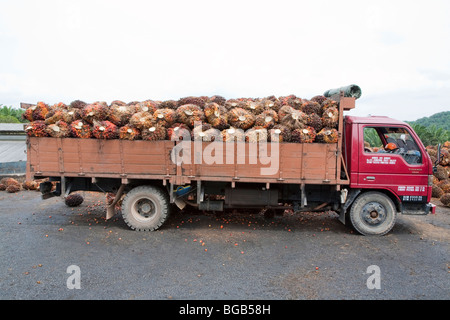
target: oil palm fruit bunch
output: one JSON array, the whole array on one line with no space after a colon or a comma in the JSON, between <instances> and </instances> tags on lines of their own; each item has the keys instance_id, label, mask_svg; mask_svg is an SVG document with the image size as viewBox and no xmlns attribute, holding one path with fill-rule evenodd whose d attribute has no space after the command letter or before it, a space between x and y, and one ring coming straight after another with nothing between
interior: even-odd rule
<instances>
[{"instance_id":1,"label":"oil palm fruit bunch","mask_svg":"<svg viewBox=\"0 0 450 320\"><path fill-rule=\"evenodd\" d=\"M173 124L177 122L177 114L175 110L167 108L163 108L155 111L153 115L153 120L155 124L166 128L170 127Z\"/></svg>"},{"instance_id":2,"label":"oil palm fruit bunch","mask_svg":"<svg viewBox=\"0 0 450 320\"><path fill-rule=\"evenodd\" d=\"M71 136L75 138L79 138L88 139L92 137L92 129L90 124L81 120L76 120L70 124L70 130Z\"/></svg>"},{"instance_id":3,"label":"oil palm fruit bunch","mask_svg":"<svg viewBox=\"0 0 450 320\"><path fill-rule=\"evenodd\" d=\"M167 135L167 130L164 126L156 125L149 128L144 128L141 132L142 139L148 141L152 141L165 140Z\"/></svg>"},{"instance_id":4,"label":"oil palm fruit bunch","mask_svg":"<svg viewBox=\"0 0 450 320\"><path fill-rule=\"evenodd\" d=\"M69 109L67 111L63 112L62 120L67 123L69 124L76 120L80 120L81 118L81 110L76 108L70 108L69 106Z\"/></svg>"},{"instance_id":5,"label":"oil palm fruit bunch","mask_svg":"<svg viewBox=\"0 0 450 320\"><path fill-rule=\"evenodd\" d=\"M339 112L337 108L335 107L328 107L323 111L322 118L323 127L334 128L337 126L339 118Z\"/></svg>"},{"instance_id":6,"label":"oil palm fruit bunch","mask_svg":"<svg viewBox=\"0 0 450 320\"><path fill-rule=\"evenodd\" d=\"M70 207L76 207L82 204L84 200L84 198L79 194L71 194L64 198L65 202L65 204Z\"/></svg>"},{"instance_id":7,"label":"oil palm fruit bunch","mask_svg":"<svg viewBox=\"0 0 450 320\"><path fill-rule=\"evenodd\" d=\"M160 102L158 108L163 109L167 108L170 109L176 110L178 106L178 102L174 100L168 100Z\"/></svg>"},{"instance_id":8,"label":"oil palm fruit bunch","mask_svg":"<svg viewBox=\"0 0 450 320\"><path fill-rule=\"evenodd\" d=\"M110 106L110 108L108 117L109 121L118 126L122 126L126 125L129 121L132 115L134 114L135 110L134 106L119 105L115 104Z\"/></svg>"},{"instance_id":9,"label":"oil palm fruit bunch","mask_svg":"<svg viewBox=\"0 0 450 320\"><path fill-rule=\"evenodd\" d=\"M250 143L267 142L268 140L268 132L266 128L258 126L248 129L245 133L245 141Z\"/></svg>"},{"instance_id":10,"label":"oil palm fruit bunch","mask_svg":"<svg viewBox=\"0 0 450 320\"><path fill-rule=\"evenodd\" d=\"M319 103L321 106L323 102L328 99L328 98L322 95L318 95L313 97L309 100L311 101Z\"/></svg>"},{"instance_id":11,"label":"oil palm fruit bunch","mask_svg":"<svg viewBox=\"0 0 450 320\"><path fill-rule=\"evenodd\" d=\"M433 174L437 179L442 180L447 179L449 177L448 173L444 167L440 165L438 165L436 166L436 170Z\"/></svg>"},{"instance_id":12,"label":"oil palm fruit bunch","mask_svg":"<svg viewBox=\"0 0 450 320\"><path fill-rule=\"evenodd\" d=\"M45 122L41 120L37 120L37 121L30 122L25 128L25 130L26 134L30 137L48 137L48 133L46 131L46 127Z\"/></svg>"},{"instance_id":13,"label":"oil palm fruit bunch","mask_svg":"<svg viewBox=\"0 0 450 320\"><path fill-rule=\"evenodd\" d=\"M219 95L215 95L209 98L209 102L216 103L222 106L224 106L226 102L226 99L223 97Z\"/></svg>"},{"instance_id":14,"label":"oil palm fruit bunch","mask_svg":"<svg viewBox=\"0 0 450 320\"><path fill-rule=\"evenodd\" d=\"M267 110L262 111L262 113L256 116L255 122L255 126L261 126L267 129L269 129L279 122L278 114L275 110L269 109L265 109Z\"/></svg>"},{"instance_id":15,"label":"oil palm fruit bunch","mask_svg":"<svg viewBox=\"0 0 450 320\"><path fill-rule=\"evenodd\" d=\"M301 111L297 110L290 106L284 106L279 110L279 115L280 123L286 126L291 130L297 129L301 129L305 127L308 119L307 115Z\"/></svg>"},{"instance_id":16,"label":"oil palm fruit bunch","mask_svg":"<svg viewBox=\"0 0 450 320\"><path fill-rule=\"evenodd\" d=\"M441 188L442 189L444 193L450 193L450 179L446 178L448 179L444 179L437 184L437 186Z\"/></svg>"},{"instance_id":17,"label":"oil palm fruit bunch","mask_svg":"<svg viewBox=\"0 0 450 320\"><path fill-rule=\"evenodd\" d=\"M272 110L276 112L278 112L279 111L281 107L281 103L279 99L274 96L270 96L261 100L261 104L263 105L264 109L268 110Z\"/></svg>"},{"instance_id":18,"label":"oil palm fruit bunch","mask_svg":"<svg viewBox=\"0 0 450 320\"><path fill-rule=\"evenodd\" d=\"M269 137L271 142L290 142L291 140L291 130L287 127L283 125L279 124L278 124L273 127L273 128L269 130Z\"/></svg>"},{"instance_id":19,"label":"oil palm fruit bunch","mask_svg":"<svg viewBox=\"0 0 450 320\"><path fill-rule=\"evenodd\" d=\"M437 185L433 184L432 187L432 197L435 198L440 198L444 193L444 191Z\"/></svg>"},{"instance_id":20,"label":"oil palm fruit bunch","mask_svg":"<svg viewBox=\"0 0 450 320\"><path fill-rule=\"evenodd\" d=\"M242 108L251 113L255 115L255 116L261 113L264 109L264 107L260 100L257 100L249 99L242 104Z\"/></svg>"},{"instance_id":21,"label":"oil palm fruit bunch","mask_svg":"<svg viewBox=\"0 0 450 320\"><path fill-rule=\"evenodd\" d=\"M157 102L152 100L145 100L147 101L140 102L134 105L135 109L135 113L142 112L148 112L152 114L159 108L160 103Z\"/></svg>"},{"instance_id":22,"label":"oil palm fruit bunch","mask_svg":"<svg viewBox=\"0 0 450 320\"><path fill-rule=\"evenodd\" d=\"M328 128L324 128L318 132L317 135L316 140L317 142L326 143L337 143L338 141L338 132L337 130L333 128L333 129Z\"/></svg>"},{"instance_id":23,"label":"oil palm fruit bunch","mask_svg":"<svg viewBox=\"0 0 450 320\"><path fill-rule=\"evenodd\" d=\"M27 108L25 112L22 115L23 119L26 120L31 121L29 122L40 120L45 120L47 114L50 110L49 106L43 102L38 102L37 105Z\"/></svg>"},{"instance_id":24,"label":"oil palm fruit bunch","mask_svg":"<svg viewBox=\"0 0 450 320\"><path fill-rule=\"evenodd\" d=\"M328 98L321 103L322 110L324 110L330 107L333 107L338 108L338 103L335 101L329 98Z\"/></svg>"},{"instance_id":25,"label":"oil palm fruit bunch","mask_svg":"<svg viewBox=\"0 0 450 320\"><path fill-rule=\"evenodd\" d=\"M191 132L189 126L186 125L182 123L175 123L167 129L167 136L168 140L177 141L183 140L184 141L188 140L187 141L191 140Z\"/></svg>"},{"instance_id":26,"label":"oil palm fruit bunch","mask_svg":"<svg viewBox=\"0 0 450 320\"><path fill-rule=\"evenodd\" d=\"M70 133L70 129L69 125L65 122L61 120L53 124L47 125L47 126L45 130L50 137L58 138L62 138L69 137Z\"/></svg>"},{"instance_id":27,"label":"oil palm fruit bunch","mask_svg":"<svg viewBox=\"0 0 450 320\"><path fill-rule=\"evenodd\" d=\"M303 100L300 98L294 95L288 95L290 96L286 96L280 97L281 105L288 105L297 110L300 110L303 103Z\"/></svg>"},{"instance_id":28,"label":"oil palm fruit bunch","mask_svg":"<svg viewBox=\"0 0 450 320\"><path fill-rule=\"evenodd\" d=\"M228 116L228 120L229 124L235 128L239 128L244 130L248 129L254 125L256 119L255 115L250 112L249 112L242 108L237 107L230 110L229 109Z\"/></svg>"},{"instance_id":29,"label":"oil palm fruit bunch","mask_svg":"<svg viewBox=\"0 0 450 320\"><path fill-rule=\"evenodd\" d=\"M93 103L95 104L90 104L85 106L81 111L81 118L85 121L91 124L93 124L95 120L96 121L103 121L107 120L108 116L108 107L104 105L106 104L100 103Z\"/></svg>"},{"instance_id":30,"label":"oil palm fruit bunch","mask_svg":"<svg viewBox=\"0 0 450 320\"><path fill-rule=\"evenodd\" d=\"M20 184L16 179L12 178L7 178L7 177L2 179L1 178L0 183L6 186L7 187L13 185L21 186L20 185Z\"/></svg>"},{"instance_id":31,"label":"oil palm fruit bunch","mask_svg":"<svg viewBox=\"0 0 450 320\"><path fill-rule=\"evenodd\" d=\"M71 108L80 109L80 110L84 108L87 104L86 102L79 100L75 100L73 101L69 104L69 108Z\"/></svg>"},{"instance_id":32,"label":"oil palm fruit bunch","mask_svg":"<svg viewBox=\"0 0 450 320\"><path fill-rule=\"evenodd\" d=\"M20 185L11 185L6 187L6 192L11 193L15 193L20 191L21 189Z\"/></svg>"},{"instance_id":33,"label":"oil palm fruit bunch","mask_svg":"<svg viewBox=\"0 0 450 320\"><path fill-rule=\"evenodd\" d=\"M0 191L5 191L7 187L5 184L1 183L0 184Z\"/></svg>"},{"instance_id":34,"label":"oil palm fruit bunch","mask_svg":"<svg viewBox=\"0 0 450 320\"><path fill-rule=\"evenodd\" d=\"M207 123L203 123L195 125L191 132L191 139L194 141L203 141L203 139L205 136L205 131L206 131L212 128L211 124Z\"/></svg>"},{"instance_id":35,"label":"oil palm fruit bunch","mask_svg":"<svg viewBox=\"0 0 450 320\"><path fill-rule=\"evenodd\" d=\"M119 139L124 140L135 140L139 138L140 136L140 130L130 125L124 125L126 126L120 127L119 132Z\"/></svg>"},{"instance_id":36,"label":"oil palm fruit bunch","mask_svg":"<svg viewBox=\"0 0 450 320\"><path fill-rule=\"evenodd\" d=\"M229 99L228 101L227 99L224 105L227 110L230 110L238 107L242 107L244 103L241 101L237 99Z\"/></svg>"},{"instance_id":37,"label":"oil palm fruit bunch","mask_svg":"<svg viewBox=\"0 0 450 320\"><path fill-rule=\"evenodd\" d=\"M446 193L440 197L440 200L443 205L450 207L450 193Z\"/></svg>"},{"instance_id":38,"label":"oil palm fruit bunch","mask_svg":"<svg viewBox=\"0 0 450 320\"><path fill-rule=\"evenodd\" d=\"M149 112L142 111L132 115L129 121L129 125L130 125L140 130L142 130L145 128L149 128L153 126L154 124L154 119L153 115Z\"/></svg>"},{"instance_id":39,"label":"oil palm fruit bunch","mask_svg":"<svg viewBox=\"0 0 450 320\"><path fill-rule=\"evenodd\" d=\"M32 180L31 181L27 180L28 181L23 182L22 187L23 189L28 190L37 190L38 188L38 183L36 181Z\"/></svg>"},{"instance_id":40,"label":"oil palm fruit bunch","mask_svg":"<svg viewBox=\"0 0 450 320\"><path fill-rule=\"evenodd\" d=\"M314 113L308 114L308 115L306 123L307 126L310 126L314 128L316 132L319 132L323 127L322 119L321 118L318 114Z\"/></svg>"},{"instance_id":41,"label":"oil palm fruit bunch","mask_svg":"<svg viewBox=\"0 0 450 320\"><path fill-rule=\"evenodd\" d=\"M176 113L178 121L187 125L191 128L193 128L196 121L197 122L201 122L205 120L205 115L201 107L195 104L186 104L179 106L176 111Z\"/></svg>"},{"instance_id":42,"label":"oil palm fruit bunch","mask_svg":"<svg viewBox=\"0 0 450 320\"><path fill-rule=\"evenodd\" d=\"M291 140L292 142L301 143L312 143L316 137L316 133L313 127L306 127L302 129L297 129L293 130L291 136Z\"/></svg>"},{"instance_id":43,"label":"oil palm fruit bunch","mask_svg":"<svg viewBox=\"0 0 450 320\"><path fill-rule=\"evenodd\" d=\"M227 129L226 129L221 132L222 134L223 141L228 142L244 142L245 140L245 134L243 130L237 128L231 127Z\"/></svg>"},{"instance_id":44,"label":"oil palm fruit bunch","mask_svg":"<svg viewBox=\"0 0 450 320\"><path fill-rule=\"evenodd\" d=\"M217 103L213 102L209 103L207 103L204 108L205 118L206 116L207 122L211 124L213 128L215 128L219 130L223 130L229 127L227 115L227 111L225 107Z\"/></svg>"},{"instance_id":45,"label":"oil palm fruit bunch","mask_svg":"<svg viewBox=\"0 0 450 320\"><path fill-rule=\"evenodd\" d=\"M206 97L196 97L191 96L183 98L182 98L177 101L177 106L178 108L184 105L195 105L199 107L200 107L201 110L204 106L206 101L205 98ZM206 99L208 99L207 96Z\"/></svg>"},{"instance_id":46,"label":"oil palm fruit bunch","mask_svg":"<svg viewBox=\"0 0 450 320\"><path fill-rule=\"evenodd\" d=\"M63 120L64 116L65 110L55 108L51 108L53 109L49 111L46 116L45 123L46 124L48 125L56 123L58 121Z\"/></svg>"},{"instance_id":47,"label":"oil palm fruit bunch","mask_svg":"<svg viewBox=\"0 0 450 320\"><path fill-rule=\"evenodd\" d=\"M92 133L95 138L100 139L114 139L118 138L119 132L119 130L117 126L113 123L107 120L103 121L94 121L94 123Z\"/></svg>"},{"instance_id":48,"label":"oil palm fruit bunch","mask_svg":"<svg viewBox=\"0 0 450 320\"><path fill-rule=\"evenodd\" d=\"M322 113L322 108L320 103L313 101L303 100L303 103L301 109L304 113L309 114L314 114L321 115Z\"/></svg>"}]
</instances>

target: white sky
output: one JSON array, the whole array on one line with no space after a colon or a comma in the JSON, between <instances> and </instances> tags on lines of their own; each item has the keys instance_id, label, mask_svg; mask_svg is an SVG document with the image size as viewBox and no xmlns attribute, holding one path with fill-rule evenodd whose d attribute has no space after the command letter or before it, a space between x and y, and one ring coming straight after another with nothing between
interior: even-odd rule
<instances>
[{"instance_id":1,"label":"white sky","mask_svg":"<svg viewBox=\"0 0 450 320\"><path fill-rule=\"evenodd\" d=\"M330 89L355 83L362 88L363 94L351 115L385 115L401 120L412 120L450 109L450 0L409 1L391 0L363 1L359 0L269 1L212 1L69 0L0 0L0 104L18 107L20 102L34 103L44 101L51 104L79 99L87 102L120 100L129 101L177 99L187 96L219 94L227 98L277 96L293 94L306 99Z\"/></svg>"}]
</instances>

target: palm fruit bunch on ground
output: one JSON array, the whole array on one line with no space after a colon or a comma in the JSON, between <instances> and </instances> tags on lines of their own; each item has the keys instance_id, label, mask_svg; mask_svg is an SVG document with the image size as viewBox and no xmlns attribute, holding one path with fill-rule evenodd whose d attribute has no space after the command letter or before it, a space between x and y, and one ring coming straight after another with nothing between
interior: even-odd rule
<instances>
[{"instance_id":1,"label":"palm fruit bunch on ground","mask_svg":"<svg viewBox=\"0 0 450 320\"><path fill-rule=\"evenodd\" d=\"M17 180L13 178L4 178L0 180L0 189L1 191L5 191L9 193L15 193L20 191L21 189L21 183Z\"/></svg>"},{"instance_id":2,"label":"palm fruit bunch on ground","mask_svg":"<svg viewBox=\"0 0 450 320\"><path fill-rule=\"evenodd\" d=\"M84 200L83 196L79 195L81 194L71 194L65 197L65 204L70 207L76 207L82 204Z\"/></svg>"},{"instance_id":3,"label":"palm fruit bunch on ground","mask_svg":"<svg viewBox=\"0 0 450 320\"><path fill-rule=\"evenodd\" d=\"M25 190L37 190L39 187L39 183L37 181L33 180L29 181L24 181L22 184L22 188Z\"/></svg>"},{"instance_id":4,"label":"palm fruit bunch on ground","mask_svg":"<svg viewBox=\"0 0 450 320\"><path fill-rule=\"evenodd\" d=\"M239 98L227 99L218 95L209 97L203 96L198 97L190 96L175 100L156 101L152 100L126 102L114 99L109 106L106 102L87 103L78 99L69 104L59 103L50 106L43 102L27 109L22 117L31 122L24 127L26 132L30 137L86 138L134 140L138 139L147 140L177 140L194 139L197 135L191 134L196 123L201 125L203 129L199 130L202 141L217 141L220 132L219 140L229 141L233 139L252 141L259 141L264 137L278 142L313 143L335 143L338 136L336 130L339 118L339 110L336 102L323 96L316 96L308 100L292 95L279 97L269 96L262 98ZM204 128L205 124L210 125L209 129Z\"/></svg>"},{"instance_id":5,"label":"palm fruit bunch on ground","mask_svg":"<svg viewBox=\"0 0 450 320\"><path fill-rule=\"evenodd\" d=\"M446 206L450 206L450 155L449 151L450 147L450 141L447 141L441 145L440 155L440 159L438 159L438 146L427 146L426 149L430 157L433 164L437 164L436 166L436 170L433 174L432 197L440 199L441 203Z\"/></svg>"}]
</instances>

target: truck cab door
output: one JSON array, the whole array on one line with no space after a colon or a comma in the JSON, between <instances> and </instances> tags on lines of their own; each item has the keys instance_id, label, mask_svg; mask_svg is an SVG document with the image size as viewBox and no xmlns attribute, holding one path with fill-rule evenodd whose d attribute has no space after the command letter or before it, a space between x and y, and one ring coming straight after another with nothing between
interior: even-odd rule
<instances>
[{"instance_id":1,"label":"truck cab door","mask_svg":"<svg viewBox=\"0 0 450 320\"><path fill-rule=\"evenodd\" d=\"M423 145L417 137L411 133L411 129L406 126L384 126L359 124L359 139L358 184L360 188L381 189L388 189L403 202L408 203L427 203L429 190L428 185L429 166L428 158L424 151ZM397 147L391 151L384 148L387 144Z\"/></svg>"}]
</instances>

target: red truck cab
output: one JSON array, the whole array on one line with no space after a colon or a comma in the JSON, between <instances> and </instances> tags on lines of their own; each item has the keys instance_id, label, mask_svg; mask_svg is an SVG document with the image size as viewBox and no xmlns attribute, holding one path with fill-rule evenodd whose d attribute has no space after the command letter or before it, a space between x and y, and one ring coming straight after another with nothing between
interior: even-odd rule
<instances>
[{"instance_id":1,"label":"red truck cab","mask_svg":"<svg viewBox=\"0 0 450 320\"><path fill-rule=\"evenodd\" d=\"M357 200L362 197L360 195L368 192L379 196L383 195L389 198L395 206L397 212L405 214L427 214L434 211L434 206L430 204L432 184L433 164L423 144L415 132L407 123L381 116L360 117L346 116L344 122L344 137L343 152L350 180L350 195ZM359 214L366 223L376 224L380 217L378 202L367 199L365 204L358 207ZM382 215L381 220L385 219Z\"/></svg>"}]
</instances>

